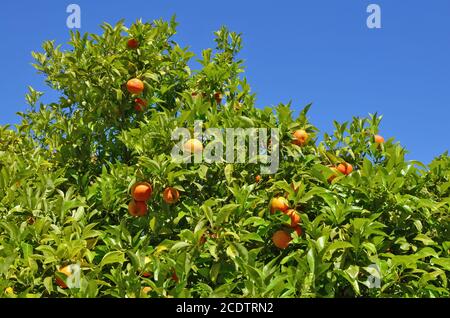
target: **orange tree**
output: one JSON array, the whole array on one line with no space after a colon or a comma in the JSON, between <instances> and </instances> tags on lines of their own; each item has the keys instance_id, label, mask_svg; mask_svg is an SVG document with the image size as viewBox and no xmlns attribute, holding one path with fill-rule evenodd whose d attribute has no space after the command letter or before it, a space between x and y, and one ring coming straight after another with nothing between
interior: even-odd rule
<instances>
[{"instance_id":1,"label":"orange tree","mask_svg":"<svg viewBox=\"0 0 450 318\"><path fill-rule=\"evenodd\" d=\"M194 54L172 41L177 23L159 20L151 23L137 22L127 29L121 22L114 26L103 24L103 35L71 33L70 50L63 50L52 42L45 42L41 53L33 53L36 69L44 75L50 88L59 91L60 99L50 104L39 103L41 93L31 88L26 98L31 108L21 115L23 121L13 129L0 127L0 296L5 297L323 297L361 296L384 297L424 297L449 296L450 255L449 212L449 155L443 154L427 166L404 158L405 150L392 138L385 141L379 134L380 117L376 115L335 124L335 131L318 142L318 129L307 120L308 104L295 119L290 104L261 109L255 107L255 97L244 77L242 62L236 57L241 48L241 36L224 28L215 33L216 48L203 50L199 59L199 70L191 71L189 63ZM193 129L195 120L202 120L205 128L278 128L280 137L280 166L274 175L260 175L260 165L253 163L182 163L171 160L172 133L178 126ZM195 152L202 150L208 140L202 139L186 147Z\"/></svg>"}]
</instances>

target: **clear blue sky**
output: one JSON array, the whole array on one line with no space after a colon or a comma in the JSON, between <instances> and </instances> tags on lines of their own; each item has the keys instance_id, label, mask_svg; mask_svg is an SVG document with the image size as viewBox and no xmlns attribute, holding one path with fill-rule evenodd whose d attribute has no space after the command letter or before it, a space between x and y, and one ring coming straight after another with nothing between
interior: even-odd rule
<instances>
[{"instance_id":1,"label":"clear blue sky","mask_svg":"<svg viewBox=\"0 0 450 318\"><path fill-rule=\"evenodd\" d=\"M124 17L128 25L137 19L150 20L162 17L168 19L175 13L180 24L176 40L183 46L190 46L197 55L204 48L214 46L212 32L226 24L231 30L243 33L245 47L240 57L246 61L246 75L257 97L257 107L263 107L291 101L295 111L313 101L309 119L323 132L332 130L332 119L347 121L354 115L363 116L376 111L384 115L381 134L387 138L393 137L410 151L408 158L428 162L435 156L449 149L450 91L450 0L370 0L337 1L333 0L252 1L248 0L219 2L213 1L159 0L107 1L101 0L43 1L3 1L0 6L0 30L3 43L0 52L1 85L0 124L17 123L19 119L15 113L26 109L24 98L28 85L46 92L43 79L31 66L31 51L39 49L44 40L53 39L62 44L68 41L69 31L66 26L66 6L71 3L80 4L82 12L82 32L100 32L99 25L104 21L114 23ZM366 27L366 8L371 3L380 4L382 11L382 29L371 30ZM51 100L54 95L50 91L45 100Z\"/></svg>"}]
</instances>

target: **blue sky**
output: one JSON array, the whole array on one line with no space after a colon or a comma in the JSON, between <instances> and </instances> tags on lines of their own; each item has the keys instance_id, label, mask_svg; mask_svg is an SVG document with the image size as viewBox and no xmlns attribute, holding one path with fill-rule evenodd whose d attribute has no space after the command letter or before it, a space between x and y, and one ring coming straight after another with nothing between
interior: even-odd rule
<instances>
[{"instance_id":1,"label":"blue sky","mask_svg":"<svg viewBox=\"0 0 450 318\"><path fill-rule=\"evenodd\" d=\"M378 112L384 116L381 134L387 138L393 137L410 151L408 158L428 162L434 157L449 149L450 87L450 1L446 0L370 0L337 1L333 0L257 1L230 0L225 2L172 0L120 1L43 0L39 1L2 1L0 15L0 31L3 42L0 57L1 85L0 124L17 123L20 118L14 113L27 109L24 98L28 84L41 91L47 90L43 80L31 66L31 51L39 50L43 41L53 39L62 44L68 41L69 31L66 26L66 8L71 2L81 6L82 32L100 32L99 25L104 21L114 23L124 17L128 25L137 19L150 20L161 17L168 19L175 13L180 25L175 39L183 46L189 46L198 55L203 48L214 46L212 33L224 24L234 31L243 33L244 49L240 57L246 61L246 75L257 97L257 107L263 107L291 101L296 112L311 101L314 105L310 112L310 120L323 132L332 130L332 120L345 121L354 116L365 116L369 113ZM367 7L371 2L381 6L382 29L367 29ZM48 91L45 100L51 100L55 95Z\"/></svg>"}]
</instances>

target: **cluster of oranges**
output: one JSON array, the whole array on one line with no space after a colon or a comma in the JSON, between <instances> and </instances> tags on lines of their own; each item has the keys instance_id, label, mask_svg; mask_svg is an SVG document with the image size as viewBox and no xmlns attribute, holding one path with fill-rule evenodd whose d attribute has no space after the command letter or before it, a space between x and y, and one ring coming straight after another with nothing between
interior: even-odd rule
<instances>
[{"instance_id":1,"label":"cluster of oranges","mask_svg":"<svg viewBox=\"0 0 450 318\"><path fill-rule=\"evenodd\" d=\"M128 206L129 214L135 217L141 217L146 216L148 212L148 208L147 201L151 198L153 191L152 185L148 182L137 182L132 186L131 193L132 199ZM68 266L60 267L56 276L56 284L63 289L67 289L68 287L64 279L62 278L68 278L72 275L72 271L70 265ZM163 200L168 204L174 204L178 202L180 198L180 194L178 190L172 187L167 187L163 192ZM150 277L151 275L148 271L141 274L144 277ZM147 263L151 260L147 256L145 259L145 263Z\"/></svg>"},{"instance_id":2,"label":"cluster of oranges","mask_svg":"<svg viewBox=\"0 0 450 318\"><path fill-rule=\"evenodd\" d=\"M138 97L137 96L142 94L144 90L145 86L142 80L136 78L132 78L127 82L126 87L128 92L136 97L134 101L134 106L135 110L139 112L143 112L148 106L148 102L143 99ZM127 45L128 49L134 50L139 48L140 44L138 40L134 38L127 40ZM221 104L223 97L222 93L216 92L214 95L214 99L217 104ZM191 96L195 97L199 94L195 92ZM202 93L202 97L206 96Z\"/></svg>"},{"instance_id":3,"label":"cluster of oranges","mask_svg":"<svg viewBox=\"0 0 450 318\"><path fill-rule=\"evenodd\" d=\"M128 206L128 210L131 216L140 217L147 215L148 211L147 201L149 200L153 192L153 189L151 184L147 182L139 182L134 184L131 190L132 199Z\"/></svg>"},{"instance_id":4,"label":"cluster of oranges","mask_svg":"<svg viewBox=\"0 0 450 318\"><path fill-rule=\"evenodd\" d=\"M128 92L134 95L140 95L144 90L144 84L140 79L134 78L130 79L127 83L127 88ZM138 97L134 99L135 110L141 112L145 110L148 105L147 101Z\"/></svg>"},{"instance_id":5,"label":"cluster of oranges","mask_svg":"<svg viewBox=\"0 0 450 318\"><path fill-rule=\"evenodd\" d=\"M299 237L302 233L302 230L299 224L301 220L300 214L294 209L290 209L288 200L283 197L276 197L271 200L270 206L270 210L271 214L278 212L288 215L290 218L290 225L291 231L283 230L279 230L274 233L272 237L272 240L275 246L281 249L287 248L292 239L290 232L295 231Z\"/></svg>"},{"instance_id":6,"label":"cluster of oranges","mask_svg":"<svg viewBox=\"0 0 450 318\"><path fill-rule=\"evenodd\" d=\"M345 162L341 162L343 163L340 163L336 166L332 166L330 167L331 169L334 173L328 178L328 182L331 183L339 174L340 173L344 175L349 175L353 170L353 166L350 164ZM373 138L374 143L380 146L385 141L383 137L379 135L374 135Z\"/></svg>"},{"instance_id":7,"label":"cluster of oranges","mask_svg":"<svg viewBox=\"0 0 450 318\"><path fill-rule=\"evenodd\" d=\"M297 211L289 208L289 201L284 197L275 197L271 200L270 207L270 212L273 214L277 212L281 212L289 216L291 221L290 226L290 230L283 229L275 232L272 237L272 240L275 246L281 249L286 249L292 240L290 232L295 231L299 237L302 233L302 229L299 225L301 218ZM335 173L328 178L329 183L341 173L348 176L353 170L353 165L343 162L331 168ZM293 138L292 143L301 147L307 144L309 137L308 133L305 130L301 129L295 131L292 135ZM374 142L379 145L384 143L384 138L379 135L374 135ZM261 180L261 176L257 175L255 179L258 184ZM296 191L295 187L293 191Z\"/></svg>"},{"instance_id":8,"label":"cluster of oranges","mask_svg":"<svg viewBox=\"0 0 450 318\"><path fill-rule=\"evenodd\" d=\"M294 209L290 209L288 200L284 197L274 197L270 203L270 210L271 214L278 212L288 215L290 219L290 230L283 229L275 232L272 237L272 240L275 246L281 249L286 249L292 240L290 233L293 231L295 231L299 237L302 233L302 230L299 224L301 220L300 214ZM296 145L301 147L306 145L309 139L309 134L303 129L294 131L292 135L293 138L292 143ZM256 178L256 182L260 182L262 177L258 175ZM293 187L294 191L298 190Z\"/></svg>"},{"instance_id":9,"label":"cluster of oranges","mask_svg":"<svg viewBox=\"0 0 450 318\"><path fill-rule=\"evenodd\" d=\"M126 85L128 92L136 97L134 100L134 106L135 110L139 112L143 112L147 107L148 105L147 101L141 98L137 97L137 96L142 94L144 90L145 87L143 81L137 78L133 78L128 81ZM133 38L127 41L127 47L130 49L136 49L138 48L140 44L138 40Z\"/></svg>"},{"instance_id":10,"label":"cluster of oranges","mask_svg":"<svg viewBox=\"0 0 450 318\"><path fill-rule=\"evenodd\" d=\"M136 217L141 217L147 215L148 211L148 207L147 202L150 198L153 192L153 186L148 182L138 182L132 186L131 193L132 199L129 204L128 207L129 214ZM171 205L176 203L180 200L180 195L179 191L175 188L171 187L167 187L163 192L163 198L164 202Z\"/></svg>"}]
</instances>

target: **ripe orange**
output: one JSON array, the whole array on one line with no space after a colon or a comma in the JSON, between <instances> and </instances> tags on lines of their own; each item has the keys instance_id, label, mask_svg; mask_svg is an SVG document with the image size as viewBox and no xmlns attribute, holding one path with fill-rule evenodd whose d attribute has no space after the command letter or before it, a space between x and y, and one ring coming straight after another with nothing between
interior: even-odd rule
<instances>
[{"instance_id":1,"label":"ripe orange","mask_svg":"<svg viewBox=\"0 0 450 318\"><path fill-rule=\"evenodd\" d=\"M384 141L385 141L383 137L379 135L374 135L374 142L378 144L384 143Z\"/></svg>"},{"instance_id":2,"label":"ripe orange","mask_svg":"<svg viewBox=\"0 0 450 318\"><path fill-rule=\"evenodd\" d=\"M292 239L290 235L290 234L283 230L278 230L280 231L275 232L272 237L272 240L275 246L281 249L283 249L287 248Z\"/></svg>"},{"instance_id":3,"label":"ripe orange","mask_svg":"<svg viewBox=\"0 0 450 318\"><path fill-rule=\"evenodd\" d=\"M152 186L150 183L146 182L139 182L134 185L133 186L131 190L132 196L135 201L147 201L151 197L153 190Z\"/></svg>"},{"instance_id":4,"label":"ripe orange","mask_svg":"<svg viewBox=\"0 0 450 318\"><path fill-rule=\"evenodd\" d=\"M64 274L67 278L71 276L72 272L70 268L70 266L66 266L61 268L58 270L58 273L60 273ZM64 280L57 275L56 276L56 284L59 286L63 289L67 289L68 287Z\"/></svg>"},{"instance_id":5,"label":"ripe orange","mask_svg":"<svg viewBox=\"0 0 450 318\"><path fill-rule=\"evenodd\" d=\"M353 166L352 165L347 163L347 175L351 173L353 170Z\"/></svg>"},{"instance_id":6,"label":"ripe orange","mask_svg":"<svg viewBox=\"0 0 450 318\"><path fill-rule=\"evenodd\" d=\"M271 200L270 207L271 214L273 214L277 211L280 211L284 213L289 209L289 207L287 199L283 197L276 197Z\"/></svg>"},{"instance_id":7,"label":"ripe orange","mask_svg":"<svg viewBox=\"0 0 450 318\"><path fill-rule=\"evenodd\" d=\"M127 43L127 47L131 49L135 49L139 47L139 42L138 40L133 38L133 39L128 40Z\"/></svg>"},{"instance_id":8,"label":"ripe orange","mask_svg":"<svg viewBox=\"0 0 450 318\"><path fill-rule=\"evenodd\" d=\"M201 153L203 150L203 144L197 139L189 139L184 145L184 150L190 153Z\"/></svg>"},{"instance_id":9,"label":"ripe orange","mask_svg":"<svg viewBox=\"0 0 450 318\"><path fill-rule=\"evenodd\" d=\"M340 172L346 175L349 175L353 170L353 169L352 165L344 162L345 163L340 163L337 168Z\"/></svg>"},{"instance_id":10,"label":"ripe orange","mask_svg":"<svg viewBox=\"0 0 450 318\"><path fill-rule=\"evenodd\" d=\"M147 214L148 210L148 209L147 205L145 201L137 201L133 200L129 203L128 208L128 210L130 214L131 215L137 217L145 216Z\"/></svg>"},{"instance_id":11,"label":"ripe orange","mask_svg":"<svg viewBox=\"0 0 450 318\"><path fill-rule=\"evenodd\" d=\"M296 130L293 134L294 140L293 139L292 143L299 146L303 146L307 143L309 135L308 134L305 130L301 129L300 130Z\"/></svg>"},{"instance_id":12,"label":"ripe orange","mask_svg":"<svg viewBox=\"0 0 450 318\"><path fill-rule=\"evenodd\" d=\"M135 110L140 112L144 111L148 104L147 101L144 100L140 98L137 98L134 100L135 104Z\"/></svg>"},{"instance_id":13,"label":"ripe orange","mask_svg":"<svg viewBox=\"0 0 450 318\"><path fill-rule=\"evenodd\" d=\"M178 190L174 188L169 187L165 189L163 195L163 200L168 204L173 204L179 201L180 195Z\"/></svg>"},{"instance_id":14,"label":"ripe orange","mask_svg":"<svg viewBox=\"0 0 450 318\"><path fill-rule=\"evenodd\" d=\"M293 209L289 209L286 214L290 217L291 221L291 227L294 228L298 225L301 220L300 214L296 213L298 212Z\"/></svg>"},{"instance_id":15,"label":"ripe orange","mask_svg":"<svg viewBox=\"0 0 450 318\"><path fill-rule=\"evenodd\" d=\"M255 178L256 183L259 183L261 181L262 177L259 175L258 174Z\"/></svg>"},{"instance_id":16,"label":"ripe orange","mask_svg":"<svg viewBox=\"0 0 450 318\"><path fill-rule=\"evenodd\" d=\"M340 164L337 166L337 170L344 174L346 174L346 172L347 168L345 164Z\"/></svg>"},{"instance_id":17,"label":"ripe orange","mask_svg":"<svg viewBox=\"0 0 450 318\"><path fill-rule=\"evenodd\" d=\"M129 80L126 85L127 86L127 90L132 94L136 94L137 95L142 93L144 89L144 83L140 80L136 78Z\"/></svg>"}]
</instances>

